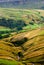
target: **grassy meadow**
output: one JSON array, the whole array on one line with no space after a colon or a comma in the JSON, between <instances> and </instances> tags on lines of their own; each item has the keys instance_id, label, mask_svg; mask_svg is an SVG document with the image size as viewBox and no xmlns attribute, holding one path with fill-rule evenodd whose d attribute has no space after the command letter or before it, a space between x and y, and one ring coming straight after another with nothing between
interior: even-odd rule
<instances>
[{"instance_id":1,"label":"grassy meadow","mask_svg":"<svg viewBox=\"0 0 44 65\"><path fill-rule=\"evenodd\" d=\"M0 65L34 65L32 64L37 65L44 65L44 10L39 10L35 9L31 10L33 9L28 10L30 9L21 9L7 8L0 8Z\"/></svg>"}]
</instances>

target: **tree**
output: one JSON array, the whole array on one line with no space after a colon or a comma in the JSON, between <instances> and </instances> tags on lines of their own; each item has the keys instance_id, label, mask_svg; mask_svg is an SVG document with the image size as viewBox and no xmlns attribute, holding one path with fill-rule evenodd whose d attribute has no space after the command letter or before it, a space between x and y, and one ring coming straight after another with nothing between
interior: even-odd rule
<instances>
[{"instance_id":1,"label":"tree","mask_svg":"<svg viewBox=\"0 0 44 65\"><path fill-rule=\"evenodd\" d=\"M34 22L29 22L29 24L34 25Z\"/></svg>"},{"instance_id":2,"label":"tree","mask_svg":"<svg viewBox=\"0 0 44 65\"><path fill-rule=\"evenodd\" d=\"M25 22L22 20L18 20L16 23L17 30L22 30L22 27L26 26Z\"/></svg>"},{"instance_id":3,"label":"tree","mask_svg":"<svg viewBox=\"0 0 44 65\"><path fill-rule=\"evenodd\" d=\"M2 35L0 33L0 39L2 39Z\"/></svg>"}]
</instances>

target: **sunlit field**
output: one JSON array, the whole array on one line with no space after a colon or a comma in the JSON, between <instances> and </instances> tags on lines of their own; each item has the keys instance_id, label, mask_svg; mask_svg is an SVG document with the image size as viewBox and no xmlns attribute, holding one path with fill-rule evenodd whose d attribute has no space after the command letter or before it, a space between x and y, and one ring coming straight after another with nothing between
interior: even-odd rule
<instances>
[{"instance_id":1,"label":"sunlit field","mask_svg":"<svg viewBox=\"0 0 44 65\"><path fill-rule=\"evenodd\" d=\"M32 64L37 65L44 65L44 10L36 9L32 9L34 10L30 9L31 10L27 9L22 9L8 8L0 8L0 65L34 65Z\"/></svg>"}]
</instances>

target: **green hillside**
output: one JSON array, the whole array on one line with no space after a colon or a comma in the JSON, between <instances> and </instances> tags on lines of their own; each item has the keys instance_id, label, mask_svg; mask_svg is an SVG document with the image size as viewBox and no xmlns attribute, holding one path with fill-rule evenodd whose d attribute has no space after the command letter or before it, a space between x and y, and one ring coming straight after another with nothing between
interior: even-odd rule
<instances>
[{"instance_id":1,"label":"green hillside","mask_svg":"<svg viewBox=\"0 0 44 65\"><path fill-rule=\"evenodd\" d=\"M17 9L11 8L13 9L9 8L0 8L0 65L34 65L32 64L37 65L44 65L44 10L41 10L33 9L34 10L30 9L32 10L22 9Z\"/></svg>"},{"instance_id":2,"label":"green hillside","mask_svg":"<svg viewBox=\"0 0 44 65\"><path fill-rule=\"evenodd\" d=\"M43 15L44 11L44 10L40 11L42 10L36 10L32 9L34 10L30 10L22 9L24 10L20 9L16 9L12 8L13 9L9 8L0 8L0 32L1 34L4 33L17 32L17 34L19 30L21 32L28 30L26 31L38 28L44 25L43 22L44 24L44 13ZM9 29L6 30L7 27ZM5 28L4 30L3 27ZM1 28L1 27L2 27L3 28Z\"/></svg>"}]
</instances>

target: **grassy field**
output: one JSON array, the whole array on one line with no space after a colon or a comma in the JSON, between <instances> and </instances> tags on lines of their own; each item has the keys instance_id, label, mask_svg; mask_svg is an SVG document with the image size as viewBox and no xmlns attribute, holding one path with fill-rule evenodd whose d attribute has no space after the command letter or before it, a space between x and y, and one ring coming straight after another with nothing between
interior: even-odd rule
<instances>
[{"instance_id":1,"label":"grassy field","mask_svg":"<svg viewBox=\"0 0 44 65\"><path fill-rule=\"evenodd\" d=\"M2 59L17 60L18 61L20 60L22 63L24 61L25 63L29 63L29 62L41 62L41 61L44 61L44 58L43 57L44 57L44 29L37 29L37 30L27 31L28 32L20 33L14 36L15 35L12 36L4 39L0 40L0 54L1 54L0 58L2 58ZM22 53L20 54L21 56L19 57L19 55L18 55L19 52ZM24 40L25 38L27 38L27 41ZM18 44L17 44L17 41L18 41ZM24 55L22 56L22 55ZM34 33L35 32L35 33ZM27 35L26 35L27 34ZM24 40L24 41L23 40ZM22 43L21 42L22 42ZM19 44L20 43L20 44ZM18 57L19 57L19 58ZM36 60L35 59L36 59ZM11 64L10 65L11 65ZM14 65L14 64L13 64Z\"/></svg>"},{"instance_id":2,"label":"grassy field","mask_svg":"<svg viewBox=\"0 0 44 65\"><path fill-rule=\"evenodd\" d=\"M28 15L31 16L32 15L36 17L34 18L38 17L36 18L41 18L38 16L40 16L39 12L43 13L40 11L42 10L37 10L33 9L33 10L21 9L17 9L11 8L13 9L9 8L0 8L0 18L3 17L7 18L6 19L10 18L17 19L22 19L26 18L24 19L28 19L27 15L28 17ZM43 10L43 12L44 12L44 11ZM24 18L23 18L23 17L24 17Z\"/></svg>"},{"instance_id":3,"label":"grassy field","mask_svg":"<svg viewBox=\"0 0 44 65\"><path fill-rule=\"evenodd\" d=\"M43 14L44 13L44 10L37 10L37 9L33 9L33 10L27 10L27 9L23 9L23 10L22 9L14 9L14 8L11 9L11 8L0 8L0 33L3 34L5 33L5 34L8 33L8 34L12 32L20 33L19 32L24 32L29 30L33 30L44 26L43 22L44 23L44 14ZM19 21L21 21L19 22ZM20 23L20 22L22 22ZM20 30L20 31L19 31ZM2 35L3 36L3 35Z\"/></svg>"},{"instance_id":4,"label":"grassy field","mask_svg":"<svg viewBox=\"0 0 44 65\"><path fill-rule=\"evenodd\" d=\"M0 65L24 65L22 64L27 65L29 64L26 63L33 63L31 64L28 65L32 65L34 63L40 62L43 61L44 63L44 13L43 15L44 11L44 10L33 10L35 9L31 10L23 9L24 10L20 9L15 9L11 8L13 9L9 8L0 8ZM35 65L37 65L36 63Z\"/></svg>"},{"instance_id":5,"label":"grassy field","mask_svg":"<svg viewBox=\"0 0 44 65\"><path fill-rule=\"evenodd\" d=\"M20 62L14 61L4 59L0 59L0 65L24 65Z\"/></svg>"}]
</instances>

